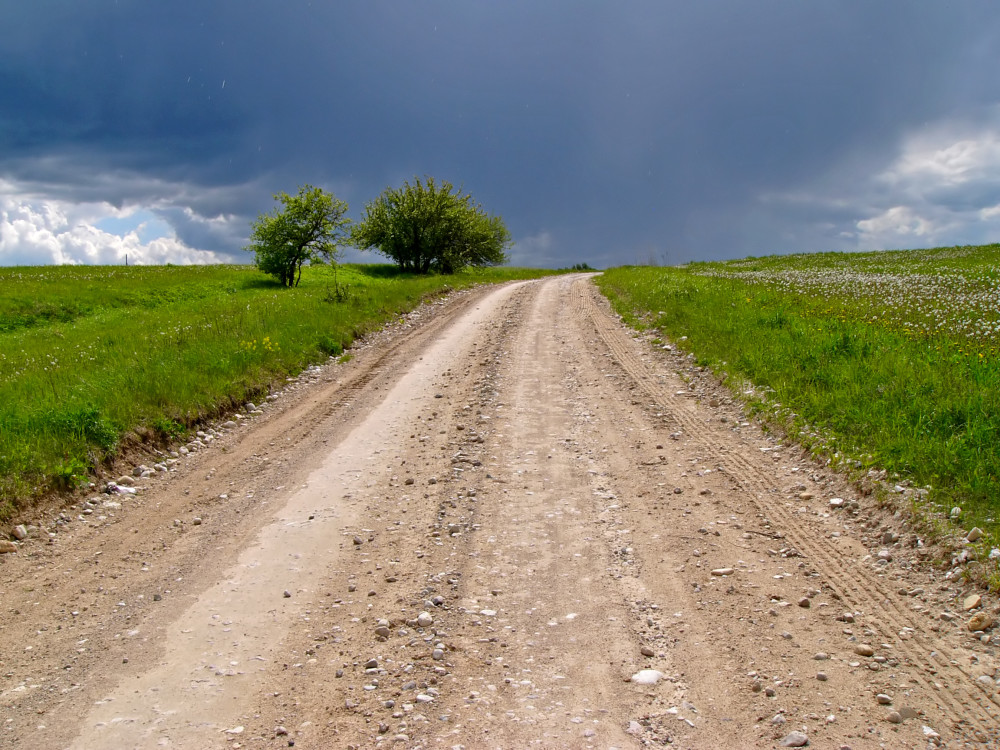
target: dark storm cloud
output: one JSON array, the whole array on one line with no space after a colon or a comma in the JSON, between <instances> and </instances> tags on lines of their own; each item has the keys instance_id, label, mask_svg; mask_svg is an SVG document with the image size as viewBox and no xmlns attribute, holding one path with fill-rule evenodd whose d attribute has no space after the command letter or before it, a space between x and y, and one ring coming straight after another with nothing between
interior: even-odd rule
<instances>
[{"instance_id":1,"label":"dark storm cloud","mask_svg":"<svg viewBox=\"0 0 1000 750\"><path fill-rule=\"evenodd\" d=\"M37 0L8 11L0 34L0 186L6 185L6 237L14 236L11 217L33 201L148 208L171 225L181 245L239 256L249 219L272 205L271 194L307 182L324 185L349 201L354 215L385 186L426 173L461 184L492 211L502 213L522 247L514 256L523 262L608 264L854 247L899 236L918 242L977 235L1000 198L994 181L971 175L944 185L933 168L890 179L914 158L937 159L920 141L921 132L941 151L970 136L980 146L998 132L996 70L1000 16L991 3L920 4L905 2L801 3L469 3L139 2ZM931 223L893 223L912 214ZM32 233L20 231L20 258ZM993 152L972 146L981 162Z\"/></svg>"}]
</instances>

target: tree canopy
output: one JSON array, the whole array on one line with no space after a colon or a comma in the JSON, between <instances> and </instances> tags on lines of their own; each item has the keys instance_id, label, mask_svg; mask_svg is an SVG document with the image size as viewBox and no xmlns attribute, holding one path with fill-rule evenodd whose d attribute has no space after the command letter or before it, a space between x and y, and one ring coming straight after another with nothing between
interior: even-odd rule
<instances>
[{"instance_id":1,"label":"tree canopy","mask_svg":"<svg viewBox=\"0 0 1000 750\"><path fill-rule=\"evenodd\" d=\"M252 223L251 242L244 250L255 253L255 265L262 271L276 277L285 287L297 286L301 277L301 267L306 262L335 261L339 253L338 242L346 236L351 221L345 216L348 204L320 188L304 184L294 196L281 192L273 197L282 204L281 210L276 206L269 214L262 214Z\"/></svg>"},{"instance_id":2,"label":"tree canopy","mask_svg":"<svg viewBox=\"0 0 1000 750\"><path fill-rule=\"evenodd\" d=\"M351 243L363 250L375 248L405 270L420 273L436 270L445 273L453 273L467 266L489 266L502 264L507 260L505 250L511 243L510 234L500 216L489 216L478 203L446 181L436 184L433 178L427 177L424 183L417 179L396 189L388 188L378 197L366 205L364 218L352 228Z\"/></svg>"}]
</instances>

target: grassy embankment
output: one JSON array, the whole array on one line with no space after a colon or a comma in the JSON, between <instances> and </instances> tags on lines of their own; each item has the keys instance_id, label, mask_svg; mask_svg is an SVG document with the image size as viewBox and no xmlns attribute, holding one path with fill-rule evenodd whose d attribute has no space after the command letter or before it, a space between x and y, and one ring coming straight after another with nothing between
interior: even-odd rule
<instances>
[{"instance_id":1,"label":"grassy embankment","mask_svg":"<svg viewBox=\"0 0 1000 750\"><path fill-rule=\"evenodd\" d=\"M748 381L768 396L755 405L783 425L794 438L853 470L883 469L918 488L931 488L921 506L949 513L954 506L962 509L956 520L967 529L977 525L986 531L985 552L1000 539L1000 245L915 251L778 256L719 263L694 263L678 268L627 267L608 271L596 281L618 311L635 326L659 331L694 354L699 363L710 366L739 390Z\"/></svg>"},{"instance_id":2,"label":"grassy embankment","mask_svg":"<svg viewBox=\"0 0 1000 750\"><path fill-rule=\"evenodd\" d=\"M356 338L443 291L479 283L540 276L548 272L529 269L495 268L444 276L400 275L390 266L340 266L337 280L348 287L348 297L338 301L332 269L325 266L306 268L299 288L287 291L249 266L167 267L20 267L0 269L0 490L0 523L13 519L18 510L54 486L68 488L84 480L137 430L161 439L182 436L189 427L260 395L270 384L340 352Z\"/></svg>"}]
</instances>

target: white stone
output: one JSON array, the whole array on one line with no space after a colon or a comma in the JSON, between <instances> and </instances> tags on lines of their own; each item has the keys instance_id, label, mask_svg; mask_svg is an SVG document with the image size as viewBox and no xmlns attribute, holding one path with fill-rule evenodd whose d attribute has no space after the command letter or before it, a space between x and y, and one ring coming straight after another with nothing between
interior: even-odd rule
<instances>
[{"instance_id":1,"label":"white stone","mask_svg":"<svg viewBox=\"0 0 1000 750\"><path fill-rule=\"evenodd\" d=\"M808 745L808 738L806 734L798 731L793 731L780 741L780 746L785 747L803 747Z\"/></svg>"},{"instance_id":2,"label":"white stone","mask_svg":"<svg viewBox=\"0 0 1000 750\"><path fill-rule=\"evenodd\" d=\"M657 670L649 669L644 669L632 675L631 680L633 683L641 685L656 685L660 680L666 678L665 674Z\"/></svg>"}]
</instances>

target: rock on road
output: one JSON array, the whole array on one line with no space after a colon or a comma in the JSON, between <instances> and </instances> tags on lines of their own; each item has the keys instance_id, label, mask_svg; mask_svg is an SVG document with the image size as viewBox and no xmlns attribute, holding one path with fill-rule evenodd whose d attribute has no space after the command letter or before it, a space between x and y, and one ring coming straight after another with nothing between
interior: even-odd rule
<instances>
[{"instance_id":1,"label":"rock on road","mask_svg":"<svg viewBox=\"0 0 1000 750\"><path fill-rule=\"evenodd\" d=\"M230 429L211 447L142 482L148 489L67 523L51 544L28 543L1 562L0 748L557 748L986 747L999 742L996 645L938 617L939 598L952 593L937 575L907 562L906 529L884 539L888 554L872 554L869 531L892 523L837 475L749 424L732 398L677 352L655 348L623 327L583 274L462 292L378 336L345 364L330 364L295 383L257 419Z\"/></svg>"}]
</instances>

